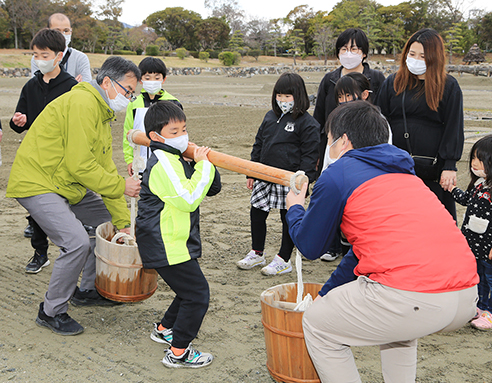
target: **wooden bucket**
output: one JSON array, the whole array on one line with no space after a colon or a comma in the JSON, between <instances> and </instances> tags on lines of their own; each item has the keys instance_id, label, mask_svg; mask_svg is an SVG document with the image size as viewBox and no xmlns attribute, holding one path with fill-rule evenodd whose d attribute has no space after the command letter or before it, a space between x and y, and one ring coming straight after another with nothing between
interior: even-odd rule
<instances>
[{"instance_id":1,"label":"wooden bucket","mask_svg":"<svg viewBox=\"0 0 492 383\"><path fill-rule=\"evenodd\" d=\"M293 311L297 296L297 283L289 283L272 287L264 291L261 295L261 307L267 356L267 367L271 375L277 382L308 383L319 383L320 380L306 348L302 326L302 320L303 312ZM314 283L304 283L304 295L309 293L315 298L323 285Z\"/></svg>"},{"instance_id":2,"label":"wooden bucket","mask_svg":"<svg viewBox=\"0 0 492 383\"><path fill-rule=\"evenodd\" d=\"M111 240L115 234L114 228L111 222L107 222L98 226L96 230L96 247L95 251L96 259L96 275L95 286L99 293L106 298L114 301L123 302L135 302L147 299L154 293L157 288L157 272L152 269L144 269L141 260L136 243L132 244L122 244L112 243Z\"/></svg>"}]
</instances>

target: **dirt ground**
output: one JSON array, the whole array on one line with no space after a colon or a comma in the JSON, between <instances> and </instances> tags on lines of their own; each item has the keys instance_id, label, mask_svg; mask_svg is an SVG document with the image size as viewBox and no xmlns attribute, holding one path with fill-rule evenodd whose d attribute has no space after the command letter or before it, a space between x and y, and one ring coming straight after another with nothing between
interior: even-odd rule
<instances>
[{"instance_id":1,"label":"dirt ground","mask_svg":"<svg viewBox=\"0 0 492 383\"><path fill-rule=\"evenodd\" d=\"M11 165L23 135L18 135L8 127L20 90L26 79L0 79L0 117L5 131L1 145L3 164L0 168L0 257L3 261L0 270L0 382L196 382L273 382L266 367L266 357L259 297L261 292L272 286L296 281L295 273L274 277L264 277L258 270L244 271L237 268L234 263L250 250L249 217L249 191L245 188L245 176L222 170L223 189L219 195L205 200L201 207L201 231L204 249L201 264L211 288L210 307L194 345L199 349L214 354L215 360L211 366L197 370L168 370L161 364L164 347L151 341L149 337L154 321L158 321L173 297L172 291L161 281L155 295L143 302L112 307L69 308L69 314L85 327L85 333L74 337L62 337L36 325L34 319L48 284L52 265L34 275L25 273L24 268L32 253L29 240L23 237L26 212L15 200L5 198L5 190ZM199 76L169 77L166 84L169 92L180 99L185 108L191 140L219 151L248 159L256 131L269 107L272 89L277 76L258 76L242 79L203 74ZM482 332L467 326L455 332L428 336L419 340L417 382L434 383L490 382L492 378L492 332ZM467 184L466 161L471 144L479 137L492 131L492 121L480 117L492 118L492 78L476 78L465 75L459 79L464 92L467 113L464 161L460 162L459 183L462 188ZM382 382L378 347L353 349L363 382ZM303 261L304 281L324 283L339 262ZM280 218L276 211L268 219L269 228L265 253L270 261L280 245ZM121 146L123 114L114 125L114 158L123 176L125 169ZM315 93L322 74L304 75L310 94ZM49 254L52 264L59 251L51 244Z\"/></svg>"}]
</instances>

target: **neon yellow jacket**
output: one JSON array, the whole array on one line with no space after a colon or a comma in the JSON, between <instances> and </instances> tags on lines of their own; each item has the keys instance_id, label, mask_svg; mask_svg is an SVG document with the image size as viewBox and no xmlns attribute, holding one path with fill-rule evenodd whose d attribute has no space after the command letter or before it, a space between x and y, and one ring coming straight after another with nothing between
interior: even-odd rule
<instances>
[{"instance_id":1,"label":"neon yellow jacket","mask_svg":"<svg viewBox=\"0 0 492 383\"><path fill-rule=\"evenodd\" d=\"M110 122L114 117L114 113L92 83L82 82L46 106L34 122L26 135L17 152L11 171L7 189L7 197L20 198L49 193L56 193L66 198L70 204L76 204L82 200L88 189L100 194L112 217L113 224L119 228L123 228L130 223L130 213L124 196L125 184L124 178L118 175L116 166L112 159L112 139Z\"/></svg>"},{"instance_id":2,"label":"neon yellow jacket","mask_svg":"<svg viewBox=\"0 0 492 383\"><path fill-rule=\"evenodd\" d=\"M202 161L189 163L183 159L178 150L159 142L151 141L152 154L147 164L147 169L143 175L136 225L136 237L142 262L145 268L158 268L182 263L201 256L201 243L199 229L199 205L206 195L211 196L217 194L221 190L220 175L209 161Z\"/></svg>"},{"instance_id":3,"label":"neon yellow jacket","mask_svg":"<svg viewBox=\"0 0 492 383\"><path fill-rule=\"evenodd\" d=\"M130 102L127 108L124 125L123 145L124 159L127 164L133 163L133 149L128 142L126 137L129 130L134 129L134 120L135 110L139 108L145 108L149 107L153 103L163 100L167 101L171 101L175 103L183 109L181 104L179 100L166 91L162 90L156 94L153 100L151 100L148 93L144 90L142 90L140 95L136 99L134 102ZM150 156L150 150L149 153Z\"/></svg>"}]
</instances>

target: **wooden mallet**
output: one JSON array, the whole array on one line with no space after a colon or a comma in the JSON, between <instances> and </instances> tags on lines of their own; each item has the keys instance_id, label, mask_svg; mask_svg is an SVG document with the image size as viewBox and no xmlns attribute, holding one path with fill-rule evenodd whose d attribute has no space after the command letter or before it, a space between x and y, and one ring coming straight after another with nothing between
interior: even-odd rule
<instances>
[{"instance_id":1,"label":"wooden mallet","mask_svg":"<svg viewBox=\"0 0 492 383\"><path fill-rule=\"evenodd\" d=\"M290 187L297 195L303 184L308 182L308 178L301 170L296 173L254 162L246 160L233 156L210 150L207 157L210 162L218 167L236 172L254 178ZM132 129L127 134L127 140L137 145L150 146L150 140L144 132ZM188 148L182 155L185 157L194 159L194 151L197 145L193 143L189 143Z\"/></svg>"}]
</instances>

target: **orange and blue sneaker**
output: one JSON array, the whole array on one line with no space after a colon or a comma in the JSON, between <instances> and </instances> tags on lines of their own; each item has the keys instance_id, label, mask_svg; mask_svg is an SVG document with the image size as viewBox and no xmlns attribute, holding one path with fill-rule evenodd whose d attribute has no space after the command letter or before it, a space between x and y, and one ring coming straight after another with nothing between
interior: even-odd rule
<instances>
[{"instance_id":1,"label":"orange and blue sneaker","mask_svg":"<svg viewBox=\"0 0 492 383\"><path fill-rule=\"evenodd\" d=\"M207 366L212 363L213 359L213 355L208 353L202 353L192 347L191 342L182 355L176 356L170 348L166 351L166 354L162 361L165 366L171 368L199 368Z\"/></svg>"},{"instance_id":2,"label":"orange and blue sneaker","mask_svg":"<svg viewBox=\"0 0 492 383\"><path fill-rule=\"evenodd\" d=\"M150 338L154 341L158 343L164 344L171 345L173 338L173 330L172 328L168 329L159 330L159 327L160 323L154 323L154 328L150 336Z\"/></svg>"}]
</instances>

